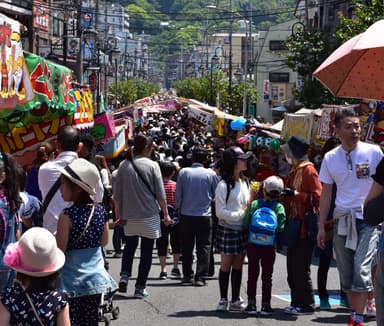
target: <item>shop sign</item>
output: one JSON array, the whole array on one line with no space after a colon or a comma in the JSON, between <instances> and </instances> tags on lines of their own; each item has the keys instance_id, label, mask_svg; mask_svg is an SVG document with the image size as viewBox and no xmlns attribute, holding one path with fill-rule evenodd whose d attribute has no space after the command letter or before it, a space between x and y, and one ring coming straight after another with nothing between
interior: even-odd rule
<instances>
[{"instance_id":1,"label":"shop sign","mask_svg":"<svg viewBox=\"0 0 384 326\"><path fill-rule=\"evenodd\" d=\"M46 31L48 32L49 28L49 10L48 6L45 2L41 1L35 1L37 0L34 1L33 10L33 15L34 19L33 20L33 24L34 28L37 28L41 30Z\"/></svg>"}]
</instances>

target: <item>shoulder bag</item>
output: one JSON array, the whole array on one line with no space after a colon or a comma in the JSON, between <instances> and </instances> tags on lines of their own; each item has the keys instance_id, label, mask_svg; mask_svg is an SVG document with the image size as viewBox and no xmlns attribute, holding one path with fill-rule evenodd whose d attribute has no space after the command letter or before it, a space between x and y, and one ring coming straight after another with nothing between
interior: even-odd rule
<instances>
[{"instance_id":1,"label":"shoulder bag","mask_svg":"<svg viewBox=\"0 0 384 326\"><path fill-rule=\"evenodd\" d=\"M317 242L318 225L319 217L319 210L317 206L316 207L315 195L312 193L308 193L307 202L307 207L306 212L304 218L304 224L306 229L307 237L311 242L312 244L316 244Z\"/></svg>"},{"instance_id":2,"label":"shoulder bag","mask_svg":"<svg viewBox=\"0 0 384 326\"><path fill-rule=\"evenodd\" d=\"M155 193L154 193L146 179L145 179L139 171L137 167L133 161L133 158L131 162L131 160L129 160L131 163L134 169L139 177L148 189L155 199L156 200L157 200L156 197Z\"/></svg>"},{"instance_id":3,"label":"shoulder bag","mask_svg":"<svg viewBox=\"0 0 384 326\"><path fill-rule=\"evenodd\" d=\"M44 200L43 201L39 211L39 226L42 226L43 224L43 218L46 211L53 197L59 188L60 186L61 181L59 176L58 178L52 186L48 192Z\"/></svg>"}]
</instances>

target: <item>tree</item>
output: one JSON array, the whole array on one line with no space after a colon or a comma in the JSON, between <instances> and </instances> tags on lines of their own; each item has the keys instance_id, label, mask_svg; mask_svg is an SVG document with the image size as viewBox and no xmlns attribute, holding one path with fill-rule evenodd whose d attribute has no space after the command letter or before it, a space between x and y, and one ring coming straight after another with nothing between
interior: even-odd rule
<instances>
[{"instance_id":1,"label":"tree","mask_svg":"<svg viewBox=\"0 0 384 326\"><path fill-rule=\"evenodd\" d=\"M109 87L109 93L117 94L117 100L121 103L128 104L133 103L137 100L151 95L158 92L160 88L158 84L149 83L138 78L134 78L128 80L117 82L117 91L114 84Z\"/></svg>"},{"instance_id":2,"label":"tree","mask_svg":"<svg viewBox=\"0 0 384 326\"><path fill-rule=\"evenodd\" d=\"M362 0L351 0L351 4L354 8L353 18L346 17L342 14L339 15L340 23L339 27L335 34L337 38L344 42L356 35L363 32L371 25L384 17L384 4L382 0L360 1Z\"/></svg>"},{"instance_id":3,"label":"tree","mask_svg":"<svg viewBox=\"0 0 384 326\"><path fill-rule=\"evenodd\" d=\"M233 85L231 94L228 93L228 81L221 70L212 74L212 90L215 99L217 94L219 93L220 105L224 107L228 107L232 108L230 113L234 114L241 115L242 111L243 102L244 86L244 82L234 83ZM203 77L199 78L188 78L175 82L174 85L178 95L183 97L196 99L202 102L209 103L211 98L211 79L207 77ZM256 89L253 84L246 82L248 103L256 102L258 94Z\"/></svg>"},{"instance_id":4,"label":"tree","mask_svg":"<svg viewBox=\"0 0 384 326\"><path fill-rule=\"evenodd\" d=\"M322 84L313 78L312 74L338 45L338 43L331 33L329 29L318 30L312 29L306 29L303 27L299 32L295 33L288 37L286 44L288 51L285 58L285 62L291 69L295 70L302 79L303 84L302 88L296 91L298 100L304 104L307 108L316 108L320 106L324 103L334 103L338 101Z\"/></svg>"}]
</instances>

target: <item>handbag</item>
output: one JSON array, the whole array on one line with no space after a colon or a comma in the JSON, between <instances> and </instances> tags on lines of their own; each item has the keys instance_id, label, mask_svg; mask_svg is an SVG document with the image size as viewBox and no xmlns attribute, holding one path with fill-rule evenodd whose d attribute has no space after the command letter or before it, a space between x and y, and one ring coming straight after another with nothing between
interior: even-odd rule
<instances>
[{"instance_id":1,"label":"handbag","mask_svg":"<svg viewBox=\"0 0 384 326\"><path fill-rule=\"evenodd\" d=\"M381 193L380 195L375 198L372 199L365 204L363 211L364 221L367 225L374 226L378 225L384 221L384 215L383 211L384 203L384 193Z\"/></svg>"},{"instance_id":2,"label":"handbag","mask_svg":"<svg viewBox=\"0 0 384 326\"><path fill-rule=\"evenodd\" d=\"M315 198L314 194L308 193L307 202L307 207L306 212L304 218L304 223L306 230L307 234L307 238L311 241L312 244L316 244L317 242L318 224L319 216L319 212L318 208L315 203Z\"/></svg>"},{"instance_id":3,"label":"handbag","mask_svg":"<svg viewBox=\"0 0 384 326\"><path fill-rule=\"evenodd\" d=\"M301 220L297 218L287 218L285 222L285 226L281 236L281 244L288 247L289 248L293 247L297 242L299 240L301 225Z\"/></svg>"}]
</instances>

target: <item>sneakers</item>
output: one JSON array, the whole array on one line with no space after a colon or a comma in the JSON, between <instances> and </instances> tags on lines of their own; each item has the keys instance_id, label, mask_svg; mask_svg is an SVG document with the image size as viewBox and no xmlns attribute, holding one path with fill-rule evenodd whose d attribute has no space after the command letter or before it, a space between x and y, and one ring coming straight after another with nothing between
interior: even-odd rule
<instances>
[{"instance_id":1,"label":"sneakers","mask_svg":"<svg viewBox=\"0 0 384 326\"><path fill-rule=\"evenodd\" d=\"M274 309L272 309L270 305L264 305L261 310L260 313L261 315L268 316L269 316L275 313Z\"/></svg>"},{"instance_id":2,"label":"sneakers","mask_svg":"<svg viewBox=\"0 0 384 326\"><path fill-rule=\"evenodd\" d=\"M194 283L194 286L198 287L202 287L207 285L206 281L203 279L196 279Z\"/></svg>"},{"instance_id":3,"label":"sneakers","mask_svg":"<svg viewBox=\"0 0 384 326\"><path fill-rule=\"evenodd\" d=\"M231 302L229 306L229 310L232 311L236 312L241 311L245 311L243 310L247 307L246 306L243 300L240 297L240 299L234 302Z\"/></svg>"},{"instance_id":4,"label":"sneakers","mask_svg":"<svg viewBox=\"0 0 384 326\"><path fill-rule=\"evenodd\" d=\"M347 308L345 309L350 309L350 305L348 299L348 298L345 294L344 296L340 296L340 301L339 306L342 307Z\"/></svg>"},{"instance_id":5,"label":"sneakers","mask_svg":"<svg viewBox=\"0 0 384 326\"><path fill-rule=\"evenodd\" d=\"M299 307L290 306L286 308L285 307L284 312L287 314L294 315L298 315L313 314L313 309L306 309Z\"/></svg>"},{"instance_id":6,"label":"sneakers","mask_svg":"<svg viewBox=\"0 0 384 326\"><path fill-rule=\"evenodd\" d=\"M219 302L216 308L216 311L222 312L227 311L228 307L228 300L223 298L219 301Z\"/></svg>"},{"instance_id":7,"label":"sneakers","mask_svg":"<svg viewBox=\"0 0 384 326\"><path fill-rule=\"evenodd\" d=\"M256 304L254 303L248 303L248 304L244 310L247 314L254 315L258 314L257 313L257 311Z\"/></svg>"},{"instance_id":8,"label":"sneakers","mask_svg":"<svg viewBox=\"0 0 384 326\"><path fill-rule=\"evenodd\" d=\"M375 318L376 316L376 312L375 301L373 300L368 300L367 303L365 311L365 316L369 317L370 318Z\"/></svg>"},{"instance_id":9,"label":"sneakers","mask_svg":"<svg viewBox=\"0 0 384 326\"><path fill-rule=\"evenodd\" d=\"M173 268L171 272L171 276L178 278L182 277L181 276L181 274L179 268Z\"/></svg>"},{"instance_id":10,"label":"sneakers","mask_svg":"<svg viewBox=\"0 0 384 326\"><path fill-rule=\"evenodd\" d=\"M159 279L164 280L168 279L167 278L167 272L161 272L159 276Z\"/></svg>"},{"instance_id":11,"label":"sneakers","mask_svg":"<svg viewBox=\"0 0 384 326\"><path fill-rule=\"evenodd\" d=\"M128 275L121 275L121 277L118 285L119 287L119 292L126 293L127 291L128 279Z\"/></svg>"},{"instance_id":12,"label":"sneakers","mask_svg":"<svg viewBox=\"0 0 384 326\"><path fill-rule=\"evenodd\" d=\"M184 285L193 285L193 279L192 277L184 276L182 279L181 284Z\"/></svg>"},{"instance_id":13,"label":"sneakers","mask_svg":"<svg viewBox=\"0 0 384 326\"><path fill-rule=\"evenodd\" d=\"M144 289L136 288L134 293L134 297L140 299L142 299L148 296L149 295L145 288Z\"/></svg>"},{"instance_id":14,"label":"sneakers","mask_svg":"<svg viewBox=\"0 0 384 326\"><path fill-rule=\"evenodd\" d=\"M364 323L363 322L359 322L355 321L354 317L352 316L350 316L348 320L348 324L346 325L351 326L364 326Z\"/></svg>"},{"instance_id":15,"label":"sneakers","mask_svg":"<svg viewBox=\"0 0 384 326\"><path fill-rule=\"evenodd\" d=\"M118 252L116 251L112 257L115 258L122 258L122 252Z\"/></svg>"},{"instance_id":16,"label":"sneakers","mask_svg":"<svg viewBox=\"0 0 384 326\"><path fill-rule=\"evenodd\" d=\"M320 299L320 310L331 310L331 308L328 298L322 298L324 299Z\"/></svg>"}]
</instances>

